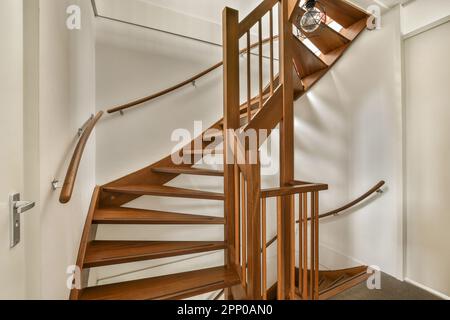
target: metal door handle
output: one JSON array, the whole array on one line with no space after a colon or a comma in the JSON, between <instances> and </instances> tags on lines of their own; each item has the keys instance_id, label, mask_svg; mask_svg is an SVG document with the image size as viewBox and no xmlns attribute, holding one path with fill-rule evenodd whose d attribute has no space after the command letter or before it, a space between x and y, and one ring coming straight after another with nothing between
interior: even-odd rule
<instances>
[{"instance_id":1,"label":"metal door handle","mask_svg":"<svg viewBox=\"0 0 450 320\"><path fill-rule=\"evenodd\" d=\"M15 201L14 206L18 214L23 213L31 209L35 206L35 202L29 201Z\"/></svg>"},{"instance_id":2,"label":"metal door handle","mask_svg":"<svg viewBox=\"0 0 450 320\"><path fill-rule=\"evenodd\" d=\"M35 202L29 201L20 201L20 195L21 194L17 193L10 196L10 201L9 199L10 207L10 247L12 248L16 246L20 241L20 233L21 219L20 215L25 212L31 209L35 206Z\"/></svg>"}]
</instances>

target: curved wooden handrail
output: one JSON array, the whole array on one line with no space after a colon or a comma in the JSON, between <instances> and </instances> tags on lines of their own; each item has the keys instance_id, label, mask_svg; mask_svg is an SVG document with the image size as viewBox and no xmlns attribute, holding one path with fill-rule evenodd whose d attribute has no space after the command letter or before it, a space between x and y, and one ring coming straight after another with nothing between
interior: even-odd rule
<instances>
[{"instance_id":1,"label":"curved wooden handrail","mask_svg":"<svg viewBox=\"0 0 450 320\"><path fill-rule=\"evenodd\" d=\"M73 192L74 186L78 171L79 165L80 164L84 149L90 136L93 129L98 121L103 115L103 111L99 111L94 118L92 118L88 121L82 134L74 151L71 161L67 170L66 176L62 188L60 196L59 201L64 204L69 202L71 198Z\"/></svg>"},{"instance_id":2,"label":"curved wooden handrail","mask_svg":"<svg viewBox=\"0 0 450 320\"><path fill-rule=\"evenodd\" d=\"M238 38L242 37L242 36L254 26L268 11L272 9L279 0L266 0L261 3L249 14L239 23L239 33Z\"/></svg>"},{"instance_id":3,"label":"curved wooden handrail","mask_svg":"<svg viewBox=\"0 0 450 320\"><path fill-rule=\"evenodd\" d=\"M325 218L330 216L337 215L342 212L360 203L366 199L371 195L379 190L385 183L385 181L381 181L378 183L368 191L367 192L351 202L341 207L323 214L319 215L319 219Z\"/></svg>"},{"instance_id":4,"label":"curved wooden handrail","mask_svg":"<svg viewBox=\"0 0 450 320\"><path fill-rule=\"evenodd\" d=\"M378 183L368 191L356 199L343 206L320 215L319 214L319 219L327 218L328 217L337 215L346 210L360 203L366 199L371 195L380 189L385 183L385 181L381 181ZM273 237L270 241L266 243L266 247L268 247L276 241L277 237L277 236ZM299 181L299 185L304 185L304 183L300 182ZM296 223L300 223L300 220L297 220ZM308 217L308 221L312 220Z\"/></svg>"},{"instance_id":5,"label":"curved wooden handrail","mask_svg":"<svg viewBox=\"0 0 450 320\"><path fill-rule=\"evenodd\" d=\"M261 190L261 198L265 198L280 197L297 194L302 193L316 192L326 190L328 189L328 185L324 184L303 184L296 186L282 187L270 189L265 189Z\"/></svg>"},{"instance_id":6,"label":"curved wooden handrail","mask_svg":"<svg viewBox=\"0 0 450 320\"><path fill-rule=\"evenodd\" d=\"M129 108L134 107L143 103L150 101L179 89L195 81L218 68L223 65L223 61L221 61L201 72L173 86L151 95L128 103L106 110L110 114L122 111ZM250 47L251 50L259 45L259 41L255 43L253 43ZM267 44L270 40L270 38L267 38L262 41L262 44ZM247 48L245 48L240 50L240 54L243 54L247 52ZM274 35L273 39L277 39L279 37Z\"/></svg>"}]
</instances>

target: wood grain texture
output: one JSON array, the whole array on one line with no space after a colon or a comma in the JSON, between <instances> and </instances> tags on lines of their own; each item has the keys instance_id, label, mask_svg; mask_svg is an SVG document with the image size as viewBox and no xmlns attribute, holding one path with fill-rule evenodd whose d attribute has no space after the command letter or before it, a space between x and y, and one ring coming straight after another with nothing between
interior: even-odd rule
<instances>
[{"instance_id":1,"label":"wood grain texture","mask_svg":"<svg viewBox=\"0 0 450 320\"><path fill-rule=\"evenodd\" d=\"M158 259L175 256L191 254L224 249L226 246L224 242L216 241L217 242L199 241L93 241L88 244L83 267L88 268L141 261L145 260Z\"/></svg>"},{"instance_id":2,"label":"wood grain texture","mask_svg":"<svg viewBox=\"0 0 450 320\"><path fill-rule=\"evenodd\" d=\"M228 268L236 268L237 265L234 254L235 240L235 198L236 194L235 189L236 183L235 178L235 168L236 164L230 161L233 157L233 146L234 136L230 134L229 130L233 131L239 127L240 121L240 97L239 58L239 15L238 11L228 8L224 8L222 16L223 58L224 63L223 72L223 106L224 152L223 156L224 180L224 192L225 196L224 207L224 215L226 222L224 233L224 238L228 245L228 249L225 254L224 259L225 263Z\"/></svg>"},{"instance_id":3,"label":"wood grain texture","mask_svg":"<svg viewBox=\"0 0 450 320\"><path fill-rule=\"evenodd\" d=\"M166 197L185 198L199 199L216 200L224 200L225 197L224 194L210 192L200 191L190 189L171 187L166 186L148 185L127 185L129 186L111 187L104 187L102 191L109 193L129 194L143 196L143 195L160 196Z\"/></svg>"},{"instance_id":4,"label":"wood grain texture","mask_svg":"<svg viewBox=\"0 0 450 320\"><path fill-rule=\"evenodd\" d=\"M275 188L263 189L261 192L261 197L264 198L278 197L287 196L295 194L304 193L323 191L328 189L328 184L305 184L307 185L293 186L281 187Z\"/></svg>"},{"instance_id":5,"label":"wood grain texture","mask_svg":"<svg viewBox=\"0 0 450 320\"><path fill-rule=\"evenodd\" d=\"M239 29L238 38L242 37L245 33L253 27L264 15L277 4L278 0L263 0L257 7L242 20L239 24Z\"/></svg>"},{"instance_id":6,"label":"wood grain texture","mask_svg":"<svg viewBox=\"0 0 450 320\"><path fill-rule=\"evenodd\" d=\"M81 283L79 284L79 288L76 287L70 291L69 300L78 300L82 289L87 286L88 282L89 274L89 269L83 268L86 255L87 248L90 242L94 240L96 235L97 230L96 226L92 224L93 217L97 208L99 204L100 187L97 186L94 190L93 193L88 213L86 217L85 223L82 234L79 247L76 265L80 270L81 274Z\"/></svg>"},{"instance_id":7,"label":"wood grain texture","mask_svg":"<svg viewBox=\"0 0 450 320\"><path fill-rule=\"evenodd\" d=\"M72 196L76 179L78 173L78 169L82 158L85 147L94 128L97 123L103 115L103 111L100 111L88 122L86 127L83 132L79 140L72 156L71 161L68 167L64 182L61 191L59 201L64 204L69 202Z\"/></svg>"},{"instance_id":8,"label":"wood grain texture","mask_svg":"<svg viewBox=\"0 0 450 320\"><path fill-rule=\"evenodd\" d=\"M161 167L157 168L153 168L152 171L157 173L168 174L181 174L194 175L209 176L213 176L222 177L223 175L223 171L218 170L202 169L197 168L173 167Z\"/></svg>"},{"instance_id":9,"label":"wood grain texture","mask_svg":"<svg viewBox=\"0 0 450 320\"><path fill-rule=\"evenodd\" d=\"M327 15L332 19L338 23L345 28L349 27L360 20L368 17L368 14L355 6L344 0L321 0L319 5L322 5L325 10Z\"/></svg>"},{"instance_id":10,"label":"wood grain texture","mask_svg":"<svg viewBox=\"0 0 450 320\"><path fill-rule=\"evenodd\" d=\"M293 40L293 60L295 64L297 70L299 74L302 79L328 67L325 62L324 62L305 45L297 38L295 36L291 36Z\"/></svg>"},{"instance_id":11,"label":"wood grain texture","mask_svg":"<svg viewBox=\"0 0 450 320\"><path fill-rule=\"evenodd\" d=\"M140 225L138 224L161 225L179 225L224 224L225 222L224 218L218 217L199 215L177 213L152 210L148 210L128 208L121 208L113 207L111 208L101 208L96 210L93 219L92 223L97 224L133 224Z\"/></svg>"},{"instance_id":12,"label":"wood grain texture","mask_svg":"<svg viewBox=\"0 0 450 320\"><path fill-rule=\"evenodd\" d=\"M107 285L98 286L84 289L81 293L80 300L167 300L182 299L225 288L230 287L239 283L238 275L231 269L223 267L217 267L206 269L193 271L146 279L137 280Z\"/></svg>"}]
</instances>

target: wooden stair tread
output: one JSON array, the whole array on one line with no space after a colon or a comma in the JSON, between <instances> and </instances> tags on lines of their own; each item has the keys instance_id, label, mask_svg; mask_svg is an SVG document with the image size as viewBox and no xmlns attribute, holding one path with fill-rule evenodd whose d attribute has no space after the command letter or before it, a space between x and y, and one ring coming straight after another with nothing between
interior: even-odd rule
<instances>
[{"instance_id":1,"label":"wooden stair tread","mask_svg":"<svg viewBox=\"0 0 450 320\"><path fill-rule=\"evenodd\" d=\"M218 139L223 138L223 131L219 130L212 130L204 134L203 135L203 139L207 141L211 141L213 139Z\"/></svg>"},{"instance_id":2,"label":"wooden stair tread","mask_svg":"<svg viewBox=\"0 0 450 320\"><path fill-rule=\"evenodd\" d=\"M297 37L293 36L293 60L296 68L299 75L302 79L321 70L325 69L329 66L324 62L315 54L304 44Z\"/></svg>"},{"instance_id":3,"label":"wooden stair tread","mask_svg":"<svg viewBox=\"0 0 450 320\"><path fill-rule=\"evenodd\" d=\"M87 245L86 256L84 262L84 267L87 268L95 267L140 261L144 260L157 259L175 256L225 249L225 242L220 241L216 242L200 241L92 241Z\"/></svg>"},{"instance_id":4,"label":"wooden stair tread","mask_svg":"<svg viewBox=\"0 0 450 320\"><path fill-rule=\"evenodd\" d=\"M346 49L348 48L349 44L347 44L325 54L321 54L321 58L328 66L332 66L343 54Z\"/></svg>"},{"instance_id":5,"label":"wooden stair tread","mask_svg":"<svg viewBox=\"0 0 450 320\"><path fill-rule=\"evenodd\" d=\"M305 91L307 91L325 75L327 71L327 69L324 69L302 79L302 81L305 87Z\"/></svg>"},{"instance_id":6,"label":"wooden stair tread","mask_svg":"<svg viewBox=\"0 0 450 320\"><path fill-rule=\"evenodd\" d=\"M185 214L179 213L150 210L127 208L103 208L95 211L93 219L93 224L146 224L167 225L178 224L182 225L203 224L224 224L225 222L224 218L200 215Z\"/></svg>"},{"instance_id":7,"label":"wooden stair tread","mask_svg":"<svg viewBox=\"0 0 450 320\"><path fill-rule=\"evenodd\" d=\"M163 196L165 197L188 198L197 199L220 200L224 200L224 194L181 188L165 186L151 185L129 185L127 186L118 186L116 187L112 186L102 188L106 192L126 194L141 195Z\"/></svg>"},{"instance_id":8,"label":"wooden stair tread","mask_svg":"<svg viewBox=\"0 0 450 320\"><path fill-rule=\"evenodd\" d=\"M208 154L215 155L223 155L223 149L214 149L210 150L203 149L199 150L183 150L183 155L204 155Z\"/></svg>"},{"instance_id":9,"label":"wooden stair tread","mask_svg":"<svg viewBox=\"0 0 450 320\"><path fill-rule=\"evenodd\" d=\"M213 291L218 290L236 285L240 283L238 275L234 270L222 266L218 267L151 278L124 282L87 288L81 291L80 296L80 300L153 300L176 299L182 299Z\"/></svg>"},{"instance_id":10,"label":"wooden stair tread","mask_svg":"<svg viewBox=\"0 0 450 320\"><path fill-rule=\"evenodd\" d=\"M349 27L360 20L365 18L368 16L367 13L346 1L342 0L324 0L320 1L320 5L322 5L328 16L339 24L345 28Z\"/></svg>"},{"instance_id":11,"label":"wooden stair tread","mask_svg":"<svg viewBox=\"0 0 450 320\"><path fill-rule=\"evenodd\" d=\"M191 168L185 167L160 167L156 168L153 168L152 171L157 173L178 174L198 175L207 176L223 176L223 171L206 169Z\"/></svg>"},{"instance_id":12,"label":"wooden stair tread","mask_svg":"<svg viewBox=\"0 0 450 320\"><path fill-rule=\"evenodd\" d=\"M369 275L367 272L367 266L359 266L350 268L337 270L319 270L319 289L320 299L326 299L331 297L366 280ZM269 289L268 293L270 292L272 299L276 294L276 284ZM295 271L295 280L296 286L298 286L299 278L299 270L296 266ZM308 286L308 293L310 289ZM308 269L308 273L310 272Z\"/></svg>"}]
</instances>

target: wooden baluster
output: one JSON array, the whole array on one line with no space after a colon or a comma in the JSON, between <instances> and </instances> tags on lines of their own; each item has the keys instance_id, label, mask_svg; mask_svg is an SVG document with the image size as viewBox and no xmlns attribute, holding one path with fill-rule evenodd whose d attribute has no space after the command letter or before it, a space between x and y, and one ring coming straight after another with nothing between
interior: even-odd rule
<instances>
[{"instance_id":1,"label":"wooden baluster","mask_svg":"<svg viewBox=\"0 0 450 320\"><path fill-rule=\"evenodd\" d=\"M262 299L261 290L261 220L260 199L261 181L260 165L258 157L255 164L249 163L250 159L250 151L247 151L247 171L247 188L246 192L247 196L247 229L248 257L247 286L248 298L258 300Z\"/></svg>"},{"instance_id":2,"label":"wooden baluster","mask_svg":"<svg viewBox=\"0 0 450 320\"><path fill-rule=\"evenodd\" d=\"M299 194L299 204L298 202L299 210L298 208L299 216L299 226L298 239L299 255L298 264L299 268L298 273L298 289L300 297L304 296L303 295L303 280L302 276L303 266L303 252L302 248L303 220L303 205L302 201L303 197L303 194Z\"/></svg>"},{"instance_id":3,"label":"wooden baluster","mask_svg":"<svg viewBox=\"0 0 450 320\"><path fill-rule=\"evenodd\" d=\"M308 264L307 266L308 260L308 197L307 193L302 194L303 200L303 216L302 220L303 232L303 239L302 243L303 247L302 252L303 250L303 286L302 290L303 294L303 299L308 299Z\"/></svg>"},{"instance_id":4,"label":"wooden baluster","mask_svg":"<svg viewBox=\"0 0 450 320\"><path fill-rule=\"evenodd\" d=\"M274 46L273 25L273 9L271 9L269 15L269 25L270 31L269 29L270 36L269 34L270 50L270 95L273 95L274 91Z\"/></svg>"},{"instance_id":5,"label":"wooden baluster","mask_svg":"<svg viewBox=\"0 0 450 320\"><path fill-rule=\"evenodd\" d=\"M290 241L291 253L290 251L291 257L291 273L292 275L290 285L290 299L295 299L295 224L295 194L294 194L290 196L290 197L292 209L290 212L291 212L291 222L292 220L291 227Z\"/></svg>"},{"instance_id":6,"label":"wooden baluster","mask_svg":"<svg viewBox=\"0 0 450 320\"><path fill-rule=\"evenodd\" d=\"M263 300L267 300L267 250L266 243L267 239L266 234L266 198L263 198L262 201L262 218L261 216L262 222L262 284L263 296Z\"/></svg>"},{"instance_id":7,"label":"wooden baluster","mask_svg":"<svg viewBox=\"0 0 450 320\"><path fill-rule=\"evenodd\" d=\"M242 192L241 199L241 206L242 206L241 210L242 214L241 213L242 219L242 263L241 261L242 267L242 274L243 286L246 287L247 285L247 276L246 278L247 270L247 221L246 198L246 183L245 179L241 179L241 194Z\"/></svg>"},{"instance_id":8,"label":"wooden baluster","mask_svg":"<svg viewBox=\"0 0 450 320\"><path fill-rule=\"evenodd\" d=\"M263 55L262 34L262 20L260 19L258 23L258 37L259 45L258 43L259 51L259 108L261 109L263 105Z\"/></svg>"},{"instance_id":9,"label":"wooden baluster","mask_svg":"<svg viewBox=\"0 0 450 320\"><path fill-rule=\"evenodd\" d=\"M251 81L251 46L250 31L248 31L247 34L247 116L248 122L250 122L251 116L251 103L252 98Z\"/></svg>"},{"instance_id":10,"label":"wooden baluster","mask_svg":"<svg viewBox=\"0 0 450 320\"><path fill-rule=\"evenodd\" d=\"M281 240L281 236L283 232L282 219L282 206L281 197L277 197L277 238L277 278L278 282L277 289L277 300L284 300L285 293L284 290L284 283L279 280L284 279L284 271L282 257L283 248L282 246L283 244Z\"/></svg>"},{"instance_id":11,"label":"wooden baluster","mask_svg":"<svg viewBox=\"0 0 450 320\"><path fill-rule=\"evenodd\" d=\"M315 197L314 193L311 193L311 207L310 214L311 220L310 227L311 231L310 248L310 257L311 255L310 264L310 296L313 301L315 298L315 258L316 260L315 254L316 250L315 249L315 236L316 238L315 231L315 219L314 215L315 209Z\"/></svg>"},{"instance_id":12,"label":"wooden baluster","mask_svg":"<svg viewBox=\"0 0 450 320\"><path fill-rule=\"evenodd\" d=\"M241 248L240 239L240 187L241 175L238 164L236 164L234 169L235 179L234 184L235 182L235 205L234 209L235 219L234 223L235 233L235 264L239 266L241 261L240 256L240 246ZM235 151L235 156L237 153L237 144L236 142L234 147ZM235 160L236 162L236 156Z\"/></svg>"},{"instance_id":13,"label":"wooden baluster","mask_svg":"<svg viewBox=\"0 0 450 320\"><path fill-rule=\"evenodd\" d=\"M315 273L314 278L315 276L314 282L315 286L314 287L314 293L315 291L314 299L317 300L319 299L319 216L319 194L318 192L314 192L314 209L313 213L314 217L314 232L315 238L314 236L315 247L314 245L315 250L314 255L315 257L314 266Z\"/></svg>"}]
</instances>

